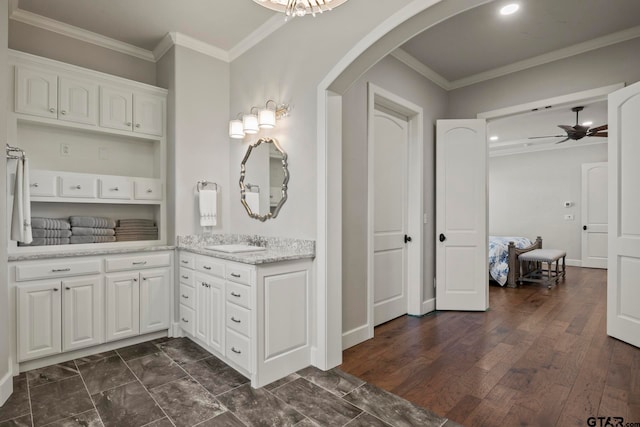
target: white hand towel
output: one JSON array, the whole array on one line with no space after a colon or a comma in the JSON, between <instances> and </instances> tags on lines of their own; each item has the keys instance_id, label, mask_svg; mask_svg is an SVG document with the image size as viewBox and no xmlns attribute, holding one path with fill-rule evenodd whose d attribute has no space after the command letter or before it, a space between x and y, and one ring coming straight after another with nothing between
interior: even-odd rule
<instances>
[{"instance_id":1,"label":"white hand towel","mask_svg":"<svg viewBox=\"0 0 640 427\"><path fill-rule=\"evenodd\" d=\"M32 242L30 203L30 196L28 170L28 161L18 158L15 178L15 182L13 204L11 228L11 240L28 244Z\"/></svg>"},{"instance_id":2,"label":"white hand towel","mask_svg":"<svg viewBox=\"0 0 640 427\"><path fill-rule=\"evenodd\" d=\"M245 199L249 207L254 214L261 214L260 209L260 193L258 192L246 192L245 195Z\"/></svg>"},{"instance_id":3,"label":"white hand towel","mask_svg":"<svg viewBox=\"0 0 640 427\"><path fill-rule=\"evenodd\" d=\"M211 190L201 189L199 193L200 224L202 226L217 226L217 190Z\"/></svg>"}]
</instances>

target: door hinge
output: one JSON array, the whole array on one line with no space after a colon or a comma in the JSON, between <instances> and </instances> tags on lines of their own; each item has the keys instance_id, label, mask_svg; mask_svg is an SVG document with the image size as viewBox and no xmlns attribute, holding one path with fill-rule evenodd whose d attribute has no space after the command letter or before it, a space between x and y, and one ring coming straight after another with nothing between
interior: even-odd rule
<instances>
[{"instance_id":1,"label":"door hinge","mask_svg":"<svg viewBox=\"0 0 640 427\"><path fill-rule=\"evenodd\" d=\"M435 290L436 287L436 283L437 285L436 281L436 277L434 277L433 280L433 286Z\"/></svg>"}]
</instances>

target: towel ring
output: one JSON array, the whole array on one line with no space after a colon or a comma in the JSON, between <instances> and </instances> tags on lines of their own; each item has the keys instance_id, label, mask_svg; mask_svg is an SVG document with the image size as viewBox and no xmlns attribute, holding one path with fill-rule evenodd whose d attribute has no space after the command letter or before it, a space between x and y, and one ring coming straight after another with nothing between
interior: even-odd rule
<instances>
[{"instance_id":1,"label":"towel ring","mask_svg":"<svg viewBox=\"0 0 640 427\"><path fill-rule=\"evenodd\" d=\"M197 181L197 191L199 192L207 187L211 185L214 186L216 191L218 190L218 184L210 181L203 180L199 180L201 181Z\"/></svg>"}]
</instances>

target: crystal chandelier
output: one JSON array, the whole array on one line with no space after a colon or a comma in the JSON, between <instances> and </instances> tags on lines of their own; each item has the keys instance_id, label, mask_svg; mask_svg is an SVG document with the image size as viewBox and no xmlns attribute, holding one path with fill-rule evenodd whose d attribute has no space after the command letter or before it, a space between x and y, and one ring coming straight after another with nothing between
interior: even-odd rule
<instances>
[{"instance_id":1,"label":"crystal chandelier","mask_svg":"<svg viewBox=\"0 0 640 427\"><path fill-rule=\"evenodd\" d=\"M257 3L263 6L276 11L285 13L287 17L300 17L309 14L315 17L316 13L322 13L340 5L346 2L348 0L253 0Z\"/></svg>"}]
</instances>

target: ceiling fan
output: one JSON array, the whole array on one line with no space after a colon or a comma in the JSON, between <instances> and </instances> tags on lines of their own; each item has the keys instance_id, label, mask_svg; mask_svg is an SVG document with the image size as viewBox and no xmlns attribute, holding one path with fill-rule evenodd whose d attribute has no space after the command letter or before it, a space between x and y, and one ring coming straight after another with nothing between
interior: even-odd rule
<instances>
[{"instance_id":1,"label":"ceiling fan","mask_svg":"<svg viewBox=\"0 0 640 427\"><path fill-rule=\"evenodd\" d=\"M557 125L567 133L563 135L555 135L534 137L530 137L527 139L552 138L566 138L556 143L557 144L570 140L579 140L585 137L608 137L608 124L592 128L585 126L579 124L579 112L583 110L583 106L572 107L571 111L576 112L576 123L574 126L566 125Z\"/></svg>"}]
</instances>

